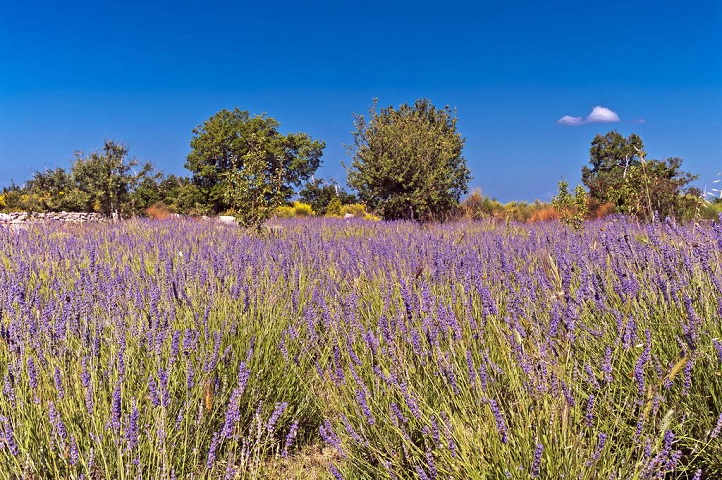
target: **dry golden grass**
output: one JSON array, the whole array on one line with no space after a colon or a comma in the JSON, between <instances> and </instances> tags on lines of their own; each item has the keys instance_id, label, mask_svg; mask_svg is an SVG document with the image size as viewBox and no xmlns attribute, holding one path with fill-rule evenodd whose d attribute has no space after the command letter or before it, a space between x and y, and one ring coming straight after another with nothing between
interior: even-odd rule
<instances>
[{"instance_id":1,"label":"dry golden grass","mask_svg":"<svg viewBox=\"0 0 722 480\"><path fill-rule=\"evenodd\" d=\"M328 472L328 467L330 463L335 463L339 460L337 452L333 448L320 444L309 445L285 459L279 456L268 460L264 469L263 478L269 479L300 480L325 480L333 478Z\"/></svg>"},{"instance_id":2,"label":"dry golden grass","mask_svg":"<svg viewBox=\"0 0 722 480\"><path fill-rule=\"evenodd\" d=\"M170 209L166 205L161 202L157 202L147 208L145 212L148 217L158 220L168 219L172 213Z\"/></svg>"},{"instance_id":3,"label":"dry golden grass","mask_svg":"<svg viewBox=\"0 0 722 480\"><path fill-rule=\"evenodd\" d=\"M537 222L544 221L557 220L561 218L559 213L554 207L548 206L550 207L544 207L537 210L532 214L529 220L531 222Z\"/></svg>"}]
</instances>

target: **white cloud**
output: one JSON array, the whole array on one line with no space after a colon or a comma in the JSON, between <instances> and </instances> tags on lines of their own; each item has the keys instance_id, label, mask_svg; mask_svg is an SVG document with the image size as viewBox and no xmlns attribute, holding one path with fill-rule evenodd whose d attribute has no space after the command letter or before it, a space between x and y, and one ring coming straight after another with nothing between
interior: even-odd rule
<instances>
[{"instance_id":1,"label":"white cloud","mask_svg":"<svg viewBox=\"0 0 722 480\"><path fill-rule=\"evenodd\" d=\"M590 114L586 117L586 123L600 122L604 123L609 122L618 122L620 119L618 115L613 111L607 108L599 106L595 106Z\"/></svg>"},{"instance_id":2,"label":"white cloud","mask_svg":"<svg viewBox=\"0 0 722 480\"><path fill-rule=\"evenodd\" d=\"M563 125L579 125L585 122L584 121L581 117L574 117L567 115L565 115L560 119L556 122Z\"/></svg>"},{"instance_id":3,"label":"white cloud","mask_svg":"<svg viewBox=\"0 0 722 480\"><path fill-rule=\"evenodd\" d=\"M588 123L601 123L618 122L620 119L617 113L605 107L599 106L595 106L587 117L583 118L566 115L561 118L557 121L558 124L572 126L580 125Z\"/></svg>"}]
</instances>

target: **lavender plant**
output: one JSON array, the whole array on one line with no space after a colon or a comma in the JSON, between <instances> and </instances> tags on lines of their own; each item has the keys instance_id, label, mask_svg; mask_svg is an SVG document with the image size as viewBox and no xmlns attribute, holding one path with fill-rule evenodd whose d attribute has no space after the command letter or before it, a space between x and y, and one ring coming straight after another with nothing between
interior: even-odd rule
<instances>
[{"instance_id":1,"label":"lavender plant","mask_svg":"<svg viewBox=\"0 0 722 480\"><path fill-rule=\"evenodd\" d=\"M274 467L312 444L326 444L329 478L633 478L715 478L722 475L722 323L722 228L719 224L681 226L670 221L644 227L617 217L605 222L590 222L578 233L554 223L533 225L461 223L440 226L333 219L279 222L273 238L249 237L233 227L179 220L76 227L37 225L22 231L0 233L0 377L0 478L292 478L295 473Z\"/></svg>"}]
</instances>

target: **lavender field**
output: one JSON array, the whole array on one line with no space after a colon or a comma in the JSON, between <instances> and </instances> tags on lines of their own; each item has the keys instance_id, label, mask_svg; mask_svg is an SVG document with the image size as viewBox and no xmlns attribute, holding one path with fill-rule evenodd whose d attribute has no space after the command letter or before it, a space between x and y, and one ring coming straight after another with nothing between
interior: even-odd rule
<instances>
[{"instance_id":1,"label":"lavender field","mask_svg":"<svg viewBox=\"0 0 722 480\"><path fill-rule=\"evenodd\" d=\"M620 218L586 225L580 234L555 223L527 225L458 222L441 226L325 219L284 222L265 238L247 235L234 226L180 220L80 226L35 225L21 231L0 230L0 377L0 478L52 479L314 478L300 466L309 448L324 449L321 478L475 479L520 478L627 479L722 478L722 227L718 224L640 226Z\"/></svg>"}]
</instances>

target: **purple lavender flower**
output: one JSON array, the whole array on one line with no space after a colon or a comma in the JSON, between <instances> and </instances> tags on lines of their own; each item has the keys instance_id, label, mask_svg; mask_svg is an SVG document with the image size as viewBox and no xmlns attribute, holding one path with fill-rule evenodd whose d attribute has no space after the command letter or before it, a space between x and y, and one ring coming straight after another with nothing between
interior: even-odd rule
<instances>
[{"instance_id":1,"label":"purple lavender flower","mask_svg":"<svg viewBox=\"0 0 722 480\"><path fill-rule=\"evenodd\" d=\"M194 330L190 329L185 329L183 339L182 346L184 355L189 356L195 349L197 345L197 338Z\"/></svg>"},{"instance_id":2,"label":"purple lavender flower","mask_svg":"<svg viewBox=\"0 0 722 480\"><path fill-rule=\"evenodd\" d=\"M68 438L67 431L65 425L57 411L54 402L50 401L48 407L49 412L48 413L50 422L53 428L53 431L59 441L60 449L61 452L64 452L66 443Z\"/></svg>"},{"instance_id":3,"label":"purple lavender flower","mask_svg":"<svg viewBox=\"0 0 722 480\"><path fill-rule=\"evenodd\" d=\"M73 435L70 439L70 445L69 449L70 457L70 462L71 466L75 466L79 462L80 456L77 445L77 441Z\"/></svg>"},{"instance_id":4,"label":"purple lavender flower","mask_svg":"<svg viewBox=\"0 0 722 480\"><path fill-rule=\"evenodd\" d=\"M121 421L121 405L122 401L121 392L121 385L120 381L117 381L112 395L111 406L111 416L110 427L116 432L120 431Z\"/></svg>"},{"instance_id":5,"label":"purple lavender flower","mask_svg":"<svg viewBox=\"0 0 722 480\"><path fill-rule=\"evenodd\" d=\"M157 383L154 377L149 377L148 382L148 392L151 404L156 407L160 405L160 399L158 393Z\"/></svg>"},{"instance_id":6,"label":"purple lavender flower","mask_svg":"<svg viewBox=\"0 0 722 480\"><path fill-rule=\"evenodd\" d=\"M418 420L421 416L421 412L415 399L408 390L406 383L400 380L399 386L404 397L406 403L413 416Z\"/></svg>"},{"instance_id":7,"label":"purple lavender flower","mask_svg":"<svg viewBox=\"0 0 722 480\"><path fill-rule=\"evenodd\" d=\"M208 373L212 371L216 366L218 362L220 351L221 342L222 338L220 332L214 332L214 343L213 352L208 360L205 364L203 368L204 373Z\"/></svg>"},{"instance_id":8,"label":"purple lavender flower","mask_svg":"<svg viewBox=\"0 0 722 480\"><path fill-rule=\"evenodd\" d=\"M469 377L469 382L472 386L476 382L477 374L476 370L474 366L471 351L467 349L466 352L466 357L467 369Z\"/></svg>"},{"instance_id":9,"label":"purple lavender flower","mask_svg":"<svg viewBox=\"0 0 722 480\"><path fill-rule=\"evenodd\" d=\"M539 476L541 467L542 456L544 447L541 443L537 443L534 453L533 457L533 461L531 469L530 475L535 478Z\"/></svg>"},{"instance_id":10,"label":"purple lavender flower","mask_svg":"<svg viewBox=\"0 0 722 480\"><path fill-rule=\"evenodd\" d=\"M587 375L587 381L595 390L599 390L600 389L600 385L598 382L596 375L592 369L588 364L585 364L584 367L585 372Z\"/></svg>"},{"instance_id":11,"label":"purple lavender flower","mask_svg":"<svg viewBox=\"0 0 722 480\"><path fill-rule=\"evenodd\" d=\"M188 391L192 390L195 384L194 379L194 370L192 364L189 362L186 368L186 387Z\"/></svg>"},{"instance_id":12,"label":"purple lavender flower","mask_svg":"<svg viewBox=\"0 0 722 480\"><path fill-rule=\"evenodd\" d=\"M346 455L342 448L341 441L340 439L334 431L330 421L326 419L320 427L319 432L321 437L329 446L334 447L343 458L346 458Z\"/></svg>"},{"instance_id":13,"label":"purple lavender flower","mask_svg":"<svg viewBox=\"0 0 722 480\"><path fill-rule=\"evenodd\" d=\"M297 434L297 431L299 426L298 421L294 421L291 425L290 429L285 438L283 450L281 454L283 458L287 458L289 450L292 446Z\"/></svg>"},{"instance_id":14,"label":"purple lavender flower","mask_svg":"<svg viewBox=\"0 0 722 480\"><path fill-rule=\"evenodd\" d=\"M118 374L122 379L125 375L125 356L126 344L125 337L121 336L119 343L119 349L117 355L117 360Z\"/></svg>"},{"instance_id":15,"label":"purple lavender flower","mask_svg":"<svg viewBox=\"0 0 722 480\"><path fill-rule=\"evenodd\" d=\"M175 362L179 353L180 347L180 334L181 334L180 330L174 330L172 336L171 345L171 349L169 361L169 365L173 365Z\"/></svg>"},{"instance_id":16,"label":"purple lavender flower","mask_svg":"<svg viewBox=\"0 0 722 480\"><path fill-rule=\"evenodd\" d=\"M127 450L132 450L138 445L139 441L139 426L138 422L139 418L139 414L136 401L133 407L130 415L128 419L128 423L125 432L125 437L127 444Z\"/></svg>"},{"instance_id":17,"label":"purple lavender flower","mask_svg":"<svg viewBox=\"0 0 722 480\"><path fill-rule=\"evenodd\" d=\"M270 434L274 431L276 423L288 406L288 402L282 402L277 404L275 408L267 422L266 427L267 430Z\"/></svg>"},{"instance_id":18,"label":"purple lavender flower","mask_svg":"<svg viewBox=\"0 0 722 480\"><path fill-rule=\"evenodd\" d=\"M368 421L369 425L374 425L375 421L374 417L368 405L365 390L361 388L356 388L355 394L357 402L362 410Z\"/></svg>"},{"instance_id":19,"label":"purple lavender flower","mask_svg":"<svg viewBox=\"0 0 722 480\"><path fill-rule=\"evenodd\" d=\"M170 394L168 386L169 377L168 376L168 369L160 369L158 373L160 394L160 403L162 407L167 408L170 403Z\"/></svg>"},{"instance_id":20,"label":"purple lavender flower","mask_svg":"<svg viewBox=\"0 0 722 480\"><path fill-rule=\"evenodd\" d=\"M92 415L94 410L94 404L93 391L91 387L87 387L85 393L85 402L86 410L89 415Z\"/></svg>"},{"instance_id":21,"label":"purple lavender flower","mask_svg":"<svg viewBox=\"0 0 722 480\"><path fill-rule=\"evenodd\" d=\"M332 464L330 466L329 464L329 469L330 473L334 476L335 480L343 480L343 477L337 468Z\"/></svg>"},{"instance_id":22,"label":"purple lavender flower","mask_svg":"<svg viewBox=\"0 0 722 480\"><path fill-rule=\"evenodd\" d=\"M237 424L240 420L241 417L240 412L240 399L243 393L243 390L237 387L233 391L226 410L224 423L220 433L221 438L228 439L232 437Z\"/></svg>"},{"instance_id":23,"label":"purple lavender flower","mask_svg":"<svg viewBox=\"0 0 722 480\"><path fill-rule=\"evenodd\" d=\"M390 408L393 414L392 421L396 424L402 426L407 424L409 420L403 413L399 407L395 402L390 402Z\"/></svg>"},{"instance_id":24,"label":"purple lavender flower","mask_svg":"<svg viewBox=\"0 0 722 480\"><path fill-rule=\"evenodd\" d=\"M604 379L605 383L609 384L613 381L612 370L613 372L612 361L612 350L610 346L605 347L605 354L604 359L601 365L601 369L604 374Z\"/></svg>"},{"instance_id":25,"label":"purple lavender flower","mask_svg":"<svg viewBox=\"0 0 722 480\"><path fill-rule=\"evenodd\" d=\"M592 427L593 425L594 416L593 412L595 401L595 395L591 394L588 399L586 409L585 417L585 421L588 427Z\"/></svg>"},{"instance_id":26,"label":"purple lavender flower","mask_svg":"<svg viewBox=\"0 0 722 480\"><path fill-rule=\"evenodd\" d=\"M54 382L57 394L59 399L63 399L64 397L64 390L62 382L61 374L59 369L56 365L54 372Z\"/></svg>"},{"instance_id":27,"label":"purple lavender flower","mask_svg":"<svg viewBox=\"0 0 722 480\"><path fill-rule=\"evenodd\" d=\"M91 379L90 375L87 369L87 358L83 357L81 361L82 368L81 375L81 382L82 384L86 389L89 388Z\"/></svg>"},{"instance_id":28,"label":"purple lavender flower","mask_svg":"<svg viewBox=\"0 0 722 480\"><path fill-rule=\"evenodd\" d=\"M361 445L367 445L367 443L355 429L351 423L348 419L345 414L341 414L342 422L346 431L353 440L357 443Z\"/></svg>"},{"instance_id":29,"label":"purple lavender flower","mask_svg":"<svg viewBox=\"0 0 722 480\"><path fill-rule=\"evenodd\" d=\"M592 455L590 460L585 463L588 468L590 466L599 459L608 439L608 435L604 433L599 433L598 438L597 445L593 454Z\"/></svg>"},{"instance_id":30,"label":"purple lavender flower","mask_svg":"<svg viewBox=\"0 0 722 480\"><path fill-rule=\"evenodd\" d=\"M426 452L427 467L429 472L428 478L431 480L435 480L438 476L438 472L436 467L434 458L433 453L431 449L427 447Z\"/></svg>"},{"instance_id":31,"label":"purple lavender flower","mask_svg":"<svg viewBox=\"0 0 722 480\"><path fill-rule=\"evenodd\" d=\"M502 413L497 403L494 399L488 399L488 402L493 415L495 419L497 430L501 437L502 443L508 443L508 428L505 421Z\"/></svg>"},{"instance_id":32,"label":"purple lavender flower","mask_svg":"<svg viewBox=\"0 0 722 480\"><path fill-rule=\"evenodd\" d=\"M2 440L7 448L13 456L19 456L19 448L15 439L14 433L10 421L7 417L0 416L0 422L2 425Z\"/></svg>"},{"instance_id":33,"label":"purple lavender flower","mask_svg":"<svg viewBox=\"0 0 722 480\"><path fill-rule=\"evenodd\" d=\"M239 369L237 377L237 382L238 386L241 390L245 390L247 384L250 377L250 371L246 365L246 362L240 362Z\"/></svg>"},{"instance_id":34,"label":"purple lavender flower","mask_svg":"<svg viewBox=\"0 0 722 480\"><path fill-rule=\"evenodd\" d=\"M29 384L31 388L36 389L38 386L37 372L34 360L32 357L29 357L27 361L27 368Z\"/></svg>"},{"instance_id":35,"label":"purple lavender flower","mask_svg":"<svg viewBox=\"0 0 722 480\"><path fill-rule=\"evenodd\" d=\"M211 469L216 459L216 452L219 441L219 436L217 432L214 432L211 441L209 448L206 465L206 469Z\"/></svg>"},{"instance_id":36,"label":"purple lavender flower","mask_svg":"<svg viewBox=\"0 0 722 480\"><path fill-rule=\"evenodd\" d=\"M6 373L3 380L3 393L9 401L12 406L15 406L16 402L15 390L10 378L10 375Z\"/></svg>"}]
</instances>

